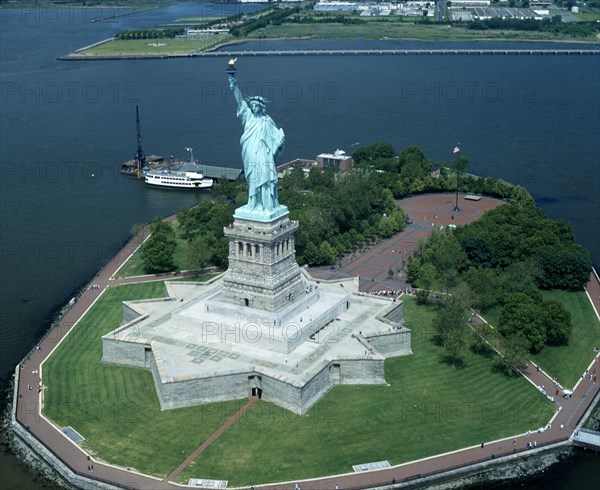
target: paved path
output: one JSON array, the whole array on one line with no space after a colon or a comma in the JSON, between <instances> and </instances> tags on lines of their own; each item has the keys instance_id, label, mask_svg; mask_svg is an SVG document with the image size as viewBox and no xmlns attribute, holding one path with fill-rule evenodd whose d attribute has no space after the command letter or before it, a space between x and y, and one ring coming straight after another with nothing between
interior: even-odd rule
<instances>
[{"instance_id":1,"label":"paved path","mask_svg":"<svg viewBox=\"0 0 600 490\"><path fill-rule=\"evenodd\" d=\"M171 473L164 479L167 481L172 481L188 466L206 449L221 435L232 425L243 416L243 414L253 406L259 398L255 397L251 397L249 401L239 410L233 415L214 433L201 445L182 463Z\"/></svg>"},{"instance_id":2,"label":"paved path","mask_svg":"<svg viewBox=\"0 0 600 490\"><path fill-rule=\"evenodd\" d=\"M41 415L42 392L38 393L37 388L40 377L43 386L43 363L109 285L127 282L139 282L140 278L115 281L111 280L118 269L142 241L137 237L126 245L99 273L89 284L97 287L85 291L58 325L45 336L22 365L17 388L16 420L76 473L102 481L112 482L121 487L147 490L177 488L170 480L194 459L193 453L170 475L162 480L88 459L88 454L62 434L60 430ZM426 474L435 473L516 452L524 451L527 442L535 442L539 446L557 441L565 441L599 390L600 383L594 383L586 375L578 382L571 399L557 399L557 408L562 408L547 431L517 436L514 443L512 438L433 457L385 470L326 478L300 483L305 490L335 488L336 482L341 489L366 488L401 480L413 479ZM454 194L421 195L401 202L413 222L404 232L378 245L363 255L348 262L341 271L317 270L310 272L321 277L342 277L358 272L361 276L362 290L386 289L395 283L387 283L387 270L394 264L400 265L420 238L424 238L434 226L466 223L475 219L485 210L500 205L501 201L485 198L476 202L459 200L460 212L453 212ZM525 376L536 386L543 385L551 390L554 382L531 366ZM587 287L598 314L600 299L600 281L594 276ZM294 489L294 483L262 486L260 488ZM589 369L600 373L598 355ZM146 276L140 280L161 280L166 277ZM202 451L204 444L195 451ZM244 407L248 411L252 405ZM205 444L214 442L209 439Z\"/></svg>"}]
</instances>

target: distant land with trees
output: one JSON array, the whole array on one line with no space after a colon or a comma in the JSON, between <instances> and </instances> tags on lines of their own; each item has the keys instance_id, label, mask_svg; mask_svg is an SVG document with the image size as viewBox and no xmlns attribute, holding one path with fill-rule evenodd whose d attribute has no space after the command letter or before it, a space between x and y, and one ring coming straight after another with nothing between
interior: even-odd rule
<instances>
[{"instance_id":1,"label":"distant land with trees","mask_svg":"<svg viewBox=\"0 0 600 490\"><path fill-rule=\"evenodd\" d=\"M278 3L247 15L240 14L219 18L196 18L166 19L170 27L123 31L116 32L112 40L71 54L64 59L99 56L104 57L118 57L194 54L192 53L214 49L225 44L235 44L253 40L286 39L365 39L376 40L413 39L439 41L488 40L527 41L597 42L600 31L600 8L586 2L585 11L573 15L578 16L578 22L567 22L563 20L560 10L552 11L550 15L540 20L531 18L525 19L505 18L477 19L470 21L454 19L448 15L441 20L423 15L402 16L396 15L386 15L360 16L358 11L333 11L313 10L315 0L292 4ZM200 39L197 32L188 36L186 29L191 28L197 31L215 27L222 30L218 33L208 33ZM135 42L142 39L172 39L166 46ZM516 2L494 2L493 6L527 7L527 0ZM137 8L148 8L163 4L159 2L155 4L133 4ZM564 10L570 6L564 1L560 6Z\"/></svg>"}]
</instances>

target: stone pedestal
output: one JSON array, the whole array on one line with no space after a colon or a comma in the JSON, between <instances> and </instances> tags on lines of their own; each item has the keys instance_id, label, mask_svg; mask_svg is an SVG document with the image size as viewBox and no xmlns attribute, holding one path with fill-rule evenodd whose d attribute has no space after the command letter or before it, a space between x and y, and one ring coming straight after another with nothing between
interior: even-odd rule
<instances>
[{"instance_id":1,"label":"stone pedestal","mask_svg":"<svg viewBox=\"0 0 600 490\"><path fill-rule=\"evenodd\" d=\"M234 216L234 223L223 231L229 239L229 267L223 278L223 286L219 300L242 307L272 312L276 312L290 305L306 292L300 269L295 260L294 236L299 223L289 220L288 209L282 206L283 214L269 221L255 220L240 216L237 212Z\"/></svg>"}]
</instances>

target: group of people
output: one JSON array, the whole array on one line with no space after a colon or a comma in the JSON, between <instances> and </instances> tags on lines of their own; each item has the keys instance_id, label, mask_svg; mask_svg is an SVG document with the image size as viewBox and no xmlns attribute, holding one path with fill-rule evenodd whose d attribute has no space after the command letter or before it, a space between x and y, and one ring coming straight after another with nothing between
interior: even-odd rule
<instances>
[{"instance_id":1,"label":"group of people","mask_svg":"<svg viewBox=\"0 0 600 490\"><path fill-rule=\"evenodd\" d=\"M38 395L42 390L42 381L38 374L39 374L38 370L32 370L32 375L35 377L37 377L38 384L37 391ZM30 391L33 389L32 385L28 384L27 386L29 391Z\"/></svg>"},{"instance_id":2,"label":"group of people","mask_svg":"<svg viewBox=\"0 0 600 490\"><path fill-rule=\"evenodd\" d=\"M414 296L416 294L413 290L409 289L403 290L405 289L399 289L395 290L384 290L370 291L366 293L368 294L378 296L395 297L399 296L403 294L412 295Z\"/></svg>"}]
</instances>

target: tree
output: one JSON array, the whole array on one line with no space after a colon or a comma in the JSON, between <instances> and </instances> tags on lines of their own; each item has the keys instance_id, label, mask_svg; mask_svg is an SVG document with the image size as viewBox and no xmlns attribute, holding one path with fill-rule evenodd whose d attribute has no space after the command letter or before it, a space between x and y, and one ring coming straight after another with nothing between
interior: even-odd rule
<instances>
[{"instance_id":1,"label":"tree","mask_svg":"<svg viewBox=\"0 0 600 490\"><path fill-rule=\"evenodd\" d=\"M469 286L473 294L472 303L474 308L481 309L487 309L499 303L502 292L500 286L500 271L488 268L486 269L471 268L463 274L463 278Z\"/></svg>"},{"instance_id":2,"label":"tree","mask_svg":"<svg viewBox=\"0 0 600 490\"><path fill-rule=\"evenodd\" d=\"M378 142L372 146L372 151L374 159L381 158L392 158L395 152L394 148L392 144L388 142Z\"/></svg>"},{"instance_id":3,"label":"tree","mask_svg":"<svg viewBox=\"0 0 600 490\"><path fill-rule=\"evenodd\" d=\"M444 346L445 359L453 365L457 364L461 366L464 362L468 348L469 329L466 323L467 319L466 308L461 302L451 296L443 300L442 305L436 317L433 322L433 326L439 343Z\"/></svg>"},{"instance_id":4,"label":"tree","mask_svg":"<svg viewBox=\"0 0 600 490\"><path fill-rule=\"evenodd\" d=\"M588 281L591 270L591 261L589 252L577 244L572 244L568 246L563 245L551 246L547 246L540 250L536 257L537 264L540 266L541 272L537 277L537 281L540 287L548 289L555 288L574 290L583 290Z\"/></svg>"},{"instance_id":5,"label":"tree","mask_svg":"<svg viewBox=\"0 0 600 490\"><path fill-rule=\"evenodd\" d=\"M307 245L303 257L306 263L311 266L320 265L322 262L322 257L319 248L314 242L310 241Z\"/></svg>"},{"instance_id":6,"label":"tree","mask_svg":"<svg viewBox=\"0 0 600 490\"><path fill-rule=\"evenodd\" d=\"M214 248L212 260L217 267L225 268L228 266L229 252L229 240L226 236L222 236L216 240Z\"/></svg>"},{"instance_id":7,"label":"tree","mask_svg":"<svg viewBox=\"0 0 600 490\"><path fill-rule=\"evenodd\" d=\"M465 237L460 240L460 243L468 258L471 266L485 268L492 266L494 253L492 245L487 239L480 237Z\"/></svg>"},{"instance_id":8,"label":"tree","mask_svg":"<svg viewBox=\"0 0 600 490\"><path fill-rule=\"evenodd\" d=\"M372 152L370 147L358 147L353 153L352 158L356 164L362 164L370 162L372 158Z\"/></svg>"},{"instance_id":9,"label":"tree","mask_svg":"<svg viewBox=\"0 0 600 490\"><path fill-rule=\"evenodd\" d=\"M377 160L388 160L393 158L395 151L393 145L388 142L379 142L367 147L360 147L355 150L353 154L353 160L358 164L371 164Z\"/></svg>"},{"instance_id":10,"label":"tree","mask_svg":"<svg viewBox=\"0 0 600 490\"><path fill-rule=\"evenodd\" d=\"M322 264L331 265L335 264L337 257L337 253L335 249L331 246L327 240L326 240L321 243L319 249L319 253Z\"/></svg>"},{"instance_id":11,"label":"tree","mask_svg":"<svg viewBox=\"0 0 600 490\"><path fill-rule=\"evenodd\" d=\"M527 363L528 345L530 344L524 335L518 333L511 336L503 337L500 348L503 356L498 357L494 362L495 367L510 376L518 376L525 367Z\"/></svg>"},{"instance_id":12,"label":"tree","mask_svg":"<svg viewBox=\"0 0 600 490\"><path fill-rule=\"evenodd\" d=\"M212 249L214 244L205 236L195 236L189 243L187 251L187 258L190 265L195 268L204 268L208 266L212 258Z\"/></svg>"},{"instance_id":13,"label":"tree","mask_svg":"<svg viewBox=\"0 0 600 490\"><path fill-rule=\"evenodd\" d=\"M406 179L412 184L417 179L422 178L428 175L431 164L426 159L422 151L417 146L410 146L403 149L399 155L400 175L402 179Z\"/></svg>"},{"instance_id":14,"label":"tree","mask_svg":"<svg viewBox=\"0 0 600 490\"><path fill-rule=\"evenodd\" d=\"M498 331L507 338L517 335L522 335L527 341L527 349L533 352L539 352L543 347L547 339L541 308L530 297L523 293L513 293L506 298L506 302L502 309L499 321Z\"/></svg>"},{"instance_id":15,"label":"tree","mask_svg":"<svg viewBox=\"0 0 600 490\"><path fill-rule=\"evenodd\" d=\"M152 234L144 244L141 252L141 256L144 266L144 270L149 273L158 273L167 272L175 270L174 256L176 244L175 239L175 231L170 223L162 221L160 217L157 217L151 226Z\"/></svg>"},{"instance_id":16,"label":"tree","mask_svg":"<svg viewBox=\"0 0 600 490\"><path fill-rule=\"evenodd\" d=\"M547 337L547 344L552 345L563 345L567 344L572 331L571 316L562 304L553 300L547 300L542 302L540 310Z\"/></svg>"}]
</instances>

